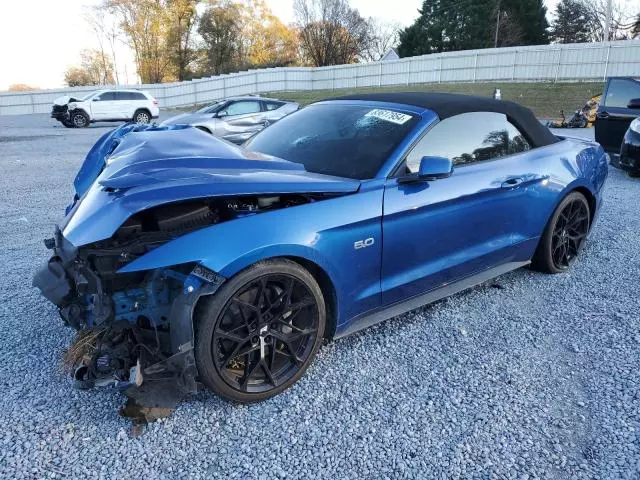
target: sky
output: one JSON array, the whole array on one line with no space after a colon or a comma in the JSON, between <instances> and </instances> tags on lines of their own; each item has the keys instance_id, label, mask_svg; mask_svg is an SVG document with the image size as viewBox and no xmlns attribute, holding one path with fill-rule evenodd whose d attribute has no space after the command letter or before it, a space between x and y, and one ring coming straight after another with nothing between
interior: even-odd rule
<instances>
[{"instance_id":1,"label":"sky","mask_svg":"<svg viewBox=\"0 0 640 480\"><path fill-rule=\"evenodd\" d=\"M0 90L6 90L11 84L22 83L41 88L56 88L64 86L63 73L68 66L79 63L81 50L85 48L95 48L97 44L91 29L84 20L83 13L87 8L100 2L100 0L0 0ZM394 21L404 26L410 25L418 15L417 11L423 0L351 0L350 4L366 17L377 17L387 21ZM136 82L136 78L131 53L123 46L118 53L119 73L122 81ZM285 23L293 22L293 0L266 0L273 12ZM545 0L548 9L552 10L558 0Z\"/></svg>"}]
</instances>

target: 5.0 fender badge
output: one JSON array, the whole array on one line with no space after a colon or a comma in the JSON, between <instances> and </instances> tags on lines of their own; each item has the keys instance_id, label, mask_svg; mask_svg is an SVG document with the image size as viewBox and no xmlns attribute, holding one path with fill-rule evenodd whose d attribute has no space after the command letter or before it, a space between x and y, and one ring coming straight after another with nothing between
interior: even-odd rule
<instances>
[{"instance_id":1,"label":"5.0 fender badge","mask_svg":"<svg viewBox=\"0 0 640 480\"><path fill-rule=\"evenodd\" d=\"M374 238L371 237L366 239L354 242L354 249L359 249L367 247L372 246L375 242Z\"/></svg>"}]
</instances>

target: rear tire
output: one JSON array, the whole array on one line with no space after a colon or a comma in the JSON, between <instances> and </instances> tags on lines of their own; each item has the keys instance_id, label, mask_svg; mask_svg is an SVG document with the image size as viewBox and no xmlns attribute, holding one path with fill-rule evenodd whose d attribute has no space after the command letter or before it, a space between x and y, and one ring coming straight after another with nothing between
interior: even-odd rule
<instances>
[{"instance_id":1,"label":"rear tire","mask_svg":"<svg viewBox=\"0 0 640 480\"><path fill-rule=\"evenodd\" d=\"M563 199L557 207L547 224L532 260L532 268L539 271L552 274L564 272L569 269L583 248L590 226L590 209L588 201L581 192L572 192Z\"/></svg>"},{"instance_id":2,"label":"rear tire","mask_svg":"<svg viewBox=\"0 0 640 480\"><path fill-rule=\"evenodd\" d=\"M244 403L261 401L277 395L292 385L303 375L314 359L323 339L326 322L326 307L320 287L312 275L297 263L282 258L257 263L228 280L215 294L201 300L194 315L195 333L195 356L200 379L211 391L228 400Z\"/></svg>"},{"instance_id":3,"label":"rear tire","mask_svg":"<svg viewBox=\"0 0 640 480\"><path fill-rule=\"evenodd\" d=\"M134 113L133 120L135 123L142 124L146 124L150 123L151 119L151 115L149 111L145 109L139 109Z\"/></svg>"}]
</instances>

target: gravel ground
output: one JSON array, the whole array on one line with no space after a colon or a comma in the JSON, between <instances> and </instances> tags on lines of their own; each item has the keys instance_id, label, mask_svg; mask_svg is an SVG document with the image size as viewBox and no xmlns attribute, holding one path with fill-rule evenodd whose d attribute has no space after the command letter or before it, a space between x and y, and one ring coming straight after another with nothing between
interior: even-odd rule
<instances>
[{"instance_id":1,"label":"gravel ground","mask_svg":"<svg viewBox=\"0 0 640 480\"><path fill-rule=\"evenodd\" d=\"M59 367L59 356L74 334L59 321L55 309L30 286L32 273L48 256L41 239L49 235L72 195L72 180L86 151L107 127L72 130L57 127L46 116L0 117L0 347L0 478L278 478L542 478L547 479L640 478L640 297L637 292L640 275L640 182L611 169L602 215L580 261L569 274L548 276L523 269L429 307L422 308L325 347L306 376L289 391L272 400L252 406L234 406L204 392L182 404L171 417L148 426L142 436L130 436L130 423L116 414L123 398L113 390L76 391Z\"/></svg>"}]
</instances>

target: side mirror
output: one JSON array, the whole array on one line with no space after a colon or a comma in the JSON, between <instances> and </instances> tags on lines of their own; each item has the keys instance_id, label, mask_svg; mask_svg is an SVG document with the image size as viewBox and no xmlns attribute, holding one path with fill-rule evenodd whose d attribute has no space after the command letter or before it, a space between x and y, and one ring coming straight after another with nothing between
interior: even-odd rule
<instances>
[{"instance_id":1,"label":"side mirror","mask_svg":"<svg viewBox=\"0 0 640 480\"><path fill-rule=\"evenodd\" d=\"M91 100L93 101L96 102L94 101L99 101L100 99L100 97L95 97Z\"/></svg>"},{"instance_id":2,"label":"side mirror","mask_svg":"<svg viewBox=\"0 0 640 480\"><path fill-rule=\"evenodd\" d=\"M635 98L630 100L627 106L627 108L632 109L640 109L640 98Z\"/></svg>"},{"instance_id":3,"label":"side mirror","mask_svg":"<svg viewBox=\"0 0 640 480\"><path fill-rule=\"evenodd\" d=\"M452 175L454 167L453 162L451 159L445 157L435 156L426 156L421 159L418 172L399 178L399 183L411 183L416 182L431 181L450 177Z\"/></svg>"},{"instance_id":4,"label":"side mirror","mask_svg":"<svg viewBox=\"0 0 640 480\"><path fill-rule=\"evenodd\" d=\"M225 110L218 112L216 116L219 118L221 118L227 116L228 116L228 112Z\"/></svg>"}]
</instances>

